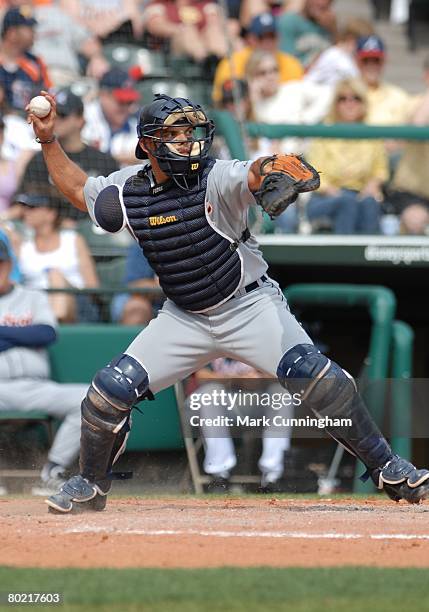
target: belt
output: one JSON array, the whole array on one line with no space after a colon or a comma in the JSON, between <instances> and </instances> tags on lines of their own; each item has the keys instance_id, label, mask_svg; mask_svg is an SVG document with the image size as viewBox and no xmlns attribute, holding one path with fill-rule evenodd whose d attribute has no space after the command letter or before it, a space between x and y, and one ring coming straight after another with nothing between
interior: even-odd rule
<instances>
[{"instance_id":1,"label":"belt","mask_svg":"<svg viewBox=\"0 0 429 612\"><path fill-rule=\"evenodd\" d=\"M229 299L231 299L235 297L240 297L243 293L245 294L249 293L254 290L260 286L266 281L268 280L267 276L263 275L259 278L259 279L245 286L245 287L240 290Z\"/></svg>"}]
</instances>

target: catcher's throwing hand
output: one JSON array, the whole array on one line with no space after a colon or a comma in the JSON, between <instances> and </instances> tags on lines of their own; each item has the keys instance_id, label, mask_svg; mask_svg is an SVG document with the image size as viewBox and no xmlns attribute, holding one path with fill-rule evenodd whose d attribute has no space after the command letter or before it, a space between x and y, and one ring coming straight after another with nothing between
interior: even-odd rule
<instances>
[{"instance_id":1,"label":"catcher's throwing hand","mask_svg":"<svg viewBox=\"0 0 429 612\"><path fill-rule=\"evenodd\" d=\"M45 91L41 91L40 95L46 98L49 102L51 106L51 110L47 116L40 118L30 111L29 105L27 105L25 109L28 113L27 118L27 123L32 124L36 136L42 144L48 142L54 141L54 130L56 115L56 105L55 98Z\"/></svg>"},{"instance_id":2,"label":"catcher's throwing hand","mask_svg":"<svg viewBox=\"0 0 429 612\"><path fill-rule=\"evenodd\" d=\"M257 202L272 219L278 216L292 203L297 199L299 193L316 190L320 185L320 178L318 172L299 155L286 154L284 155L275 155L264 160L261 164L260 169L261 181L259 189L254 194Z\"/></svg>"}]
</instances>

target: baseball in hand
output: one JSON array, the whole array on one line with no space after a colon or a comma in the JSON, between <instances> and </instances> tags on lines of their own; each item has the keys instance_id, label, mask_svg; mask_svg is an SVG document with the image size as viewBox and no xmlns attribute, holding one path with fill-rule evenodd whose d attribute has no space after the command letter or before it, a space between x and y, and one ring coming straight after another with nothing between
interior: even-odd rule
<instances>
[{"instance_id":1,"label":"baseball in hand","mask_svg":"<svg viewBox=\"0 0 429 612\"><path fill-rule=\"evenodd\" d=\"M50 103L45 97L41 96L37 96L32 98L29 104L29 109L31 113L40 118L46 117L49 113L51 109Z\"/></svg>"}]
</instances>

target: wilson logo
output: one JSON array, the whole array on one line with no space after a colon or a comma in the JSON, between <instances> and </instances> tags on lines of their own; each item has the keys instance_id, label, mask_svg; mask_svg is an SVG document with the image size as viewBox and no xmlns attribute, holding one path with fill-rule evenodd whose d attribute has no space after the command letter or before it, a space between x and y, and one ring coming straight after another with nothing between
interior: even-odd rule
<instances>
[{"instance_id":1,"label":"wilson logo","mask_svg":"<svg viewBox=\"0 0 429 612\"><path fill-rule=\"evenodd\" d=\"M197 170L199 166L199 163L195 163L191 164L191 170Z\"/></svg>"},{"instance_id":2,"label":"wilson logo","mask_svg":"<svg viewBox=\"0 0 429 612\"><path fill-rule=\"evenodd\" d=\"M149 217L149 220L150 226L154 226L163 225L169 223L175 222L179 219L174 215L166 216L161 215L159 216L155 216Z\"/></svg>"}]
</instances>

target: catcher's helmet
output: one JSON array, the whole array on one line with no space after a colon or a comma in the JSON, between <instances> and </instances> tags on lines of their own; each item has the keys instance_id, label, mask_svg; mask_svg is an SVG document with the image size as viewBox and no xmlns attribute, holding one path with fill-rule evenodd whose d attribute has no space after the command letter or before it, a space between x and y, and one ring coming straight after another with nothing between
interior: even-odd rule
<instances>
[{"instance_id":1,"label":"catcher's helmet","mask_svg":"<svg viewBox=\"0 0 429 612\"><path fill-rule=\"evenodd\" d=\"M186 179L199 174L204 166L204 160L208 157L208 153L212 143L214 134L214 125L200 105L196 104L185 98L173 98L164 94L156 94L154 101L142 108L137 129L138 138L150 138L156 145L151 153L157 160L161 169L181 186L187 187ZM164 133L172 127L184 126L192 127L192 135L186 140L192 144L187 153L179 152L177 146L178 142ZM148 158L146 152L137 144L135 153L137 158L142 159Z\"/></svg>"}]
</instances>

